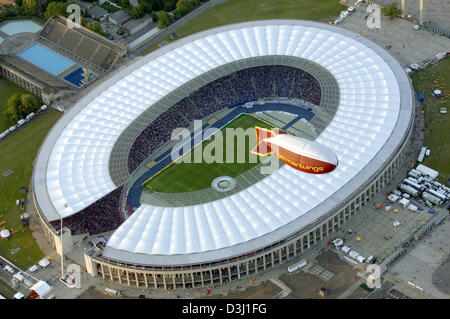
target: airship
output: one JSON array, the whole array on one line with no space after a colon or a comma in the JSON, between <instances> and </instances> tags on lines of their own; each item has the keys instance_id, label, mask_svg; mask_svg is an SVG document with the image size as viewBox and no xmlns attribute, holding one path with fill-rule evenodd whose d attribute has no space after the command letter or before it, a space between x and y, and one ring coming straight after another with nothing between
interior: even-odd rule
<instances>
[{"instance_id":1,"label":"airship","mask_svg":"<svg viewBox=\"0 0 450 319\"><path fill-rule=\"evenodd\" d=\"M335 153L329 148L317 142L312 141L299 137L291 135L284 131L277 128L273 130L269 130L261 127L255 127L257 141L257 145L250 151L260 156L268 156L274 154L282 161L293 168L306 173L315 174L325 174L334 170L338 164L338 159Z\"/></svg>"}]
</instances>

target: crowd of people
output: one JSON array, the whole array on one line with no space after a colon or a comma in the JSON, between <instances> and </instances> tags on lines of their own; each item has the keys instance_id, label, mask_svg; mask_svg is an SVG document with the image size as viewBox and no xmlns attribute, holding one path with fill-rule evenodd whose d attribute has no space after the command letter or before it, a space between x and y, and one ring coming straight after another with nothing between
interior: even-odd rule
<instances>
[{"instance_id":1,"label":"crowd of people","mask_svg":"<svg viewBox=\"0 0 450 319\"><path fill-rule=\"evenodd\" d=\"M123 188L122 186L78 213L63 219L63 227L66 227L70 229L73 235L85 234L94 235L110 231L116 229L123 221L123 217L120 211L120 196ZM51 226L58 232L60 228L60 220L50 222Z\"/></svg>"},{"instance_id":2,"label":"crowd of people","mask_svg":"<svg viewBox=\"0 0 450 319\"><path fill-rule=\"evenodd\" d=\"M206 85L180 101L163 113L142 132L135 141L130 151L128 161L128 167L130 174L160 146L170 140L172 131L179 127L186 127L194 120L202 119L226 107L262 98L273 97L287 97L301 99L319 105L321 97L321 92L319 83L312 75L303 70L288 66L276 65L278 66L262 66L244 69L218 79Z\"/></svg>"}]
</instances>

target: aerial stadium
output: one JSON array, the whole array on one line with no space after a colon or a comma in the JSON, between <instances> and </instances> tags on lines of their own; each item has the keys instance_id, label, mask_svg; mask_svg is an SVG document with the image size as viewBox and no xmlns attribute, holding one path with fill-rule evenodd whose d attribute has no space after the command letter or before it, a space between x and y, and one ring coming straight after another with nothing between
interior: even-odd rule
<instances>
[{"instance_id":1,"label":"aerial stadium","mask_svg":"<svg viewBox=\"0 0 450 319\"><path fill-rule=\"evenodd\" d=\"M402 164L414 122L414 98L410 80L396 60L383 49L365 38L340 28L316 22L295 20L266 20L229 25L209 30L181 39L123 67L77 102L55 125L42 145L35 163L32 183L35 204L48 238L60 252L70 250L70 234L106 234L108 240L104 248L94 248L85 253L86 269L93 276L132 286L173 289L197 287L247 278L295 260L303 252L336 232L387 184ZM180 127L188 129L190 150L182 156L195 156L196 149L207 147L215 133L229 127L280 129L292 135L318 143L333 152L337 158L335 167L325 174L310 174L279 162L279 168L269 174L262 172L266 164L259 158L255 163L174 163L170 153L174 145L171 132ZM256 144L256 136L250 136L244 142L247 158ZM193 123L202 120L199 135Z\"/></svg>"}]
</instances>

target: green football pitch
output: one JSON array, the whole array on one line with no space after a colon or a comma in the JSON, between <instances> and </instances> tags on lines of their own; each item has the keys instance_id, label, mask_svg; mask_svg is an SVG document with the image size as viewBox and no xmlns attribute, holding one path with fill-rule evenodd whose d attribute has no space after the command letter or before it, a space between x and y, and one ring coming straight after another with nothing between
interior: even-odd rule
<instances>
[{"instance_id":1,"label":"green football pitch","mask_svg":"<svg viewBox=\"0 0 450 319\"><path fill-rule=\"evenodd\" d=\"M220 129L222 140L221 142L219 133L199 144L176 161L170 164L152 177L143 184L144 189L150 191L155 191L167 193L178 193L189 192L209 188L212 182L216 177L225 176L236 177L260 163L260 159L255 155L251 154L250 151L256 144L256 136L254 128L257 126L272 129L274 126L251 115L242 114ZM208 157L203 155L201 164L196 159L197 154L210 154L215 155L215 161L208 164L204 159ZM229 129L238 129L240 128L249 133L244 137L233 137L233 133ZM219 146L223 144L223 151L220 157L214 150L214 146Z\"/></svg>"}]
</instances>

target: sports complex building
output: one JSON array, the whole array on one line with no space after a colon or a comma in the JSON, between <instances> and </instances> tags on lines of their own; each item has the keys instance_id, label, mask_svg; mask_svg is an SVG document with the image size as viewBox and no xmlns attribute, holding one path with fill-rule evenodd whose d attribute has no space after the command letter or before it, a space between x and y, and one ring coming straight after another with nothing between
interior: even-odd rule
<instances>
[{"instance_id":1,"label":"sports complex building","mask_svg":"<svg viewBox=\"0 0 450 319\"><path fill-rule=\"evenodd\" d=\"M0 24L0 75L26 89L42 99L45 103L50 104L77 94L97 79L102 77L115 67L127 53L127 49L84 27L71 27L64 18L56 16L49 18L44 26L32 20L21 20L5 21Z\"/></svg>"},{"instance_id":2,"label":"sports complex building","mask_svg":"<svg viewBox=\"0 0 450 319\"><path fill-rule=\"evenodd\" d=\"M81 99L57 122L42 145L35 163L32 184L35 203L49 240L59 250L71 250L71 234L105 234L108 240L104 248L94 247L85 253L86 269L93 276L132 286L173 289L197 287L247 278L294 260L304 251L331 235L356 214L386 185L401 166L414 123L415 103L410 79L396 60L383 49L365 38L340 28L310 21L290 20L267 20L229 25L205 31L176 41L124 67ZM238 175L224 177L233 187L221 191L215 187L176 192L143 190L144 183L170 165L171 133L177 126L192 129L192 121L203 119L204 128L222 128L243 114L250 115L296 135L306 137L330 148L338 156L339 164L331 173L320 175L307 174L284 165L269 175L261 174L261 163ZM64 224L62 246L59 235L61 217Z\"/></svg>"}]
</instances>

